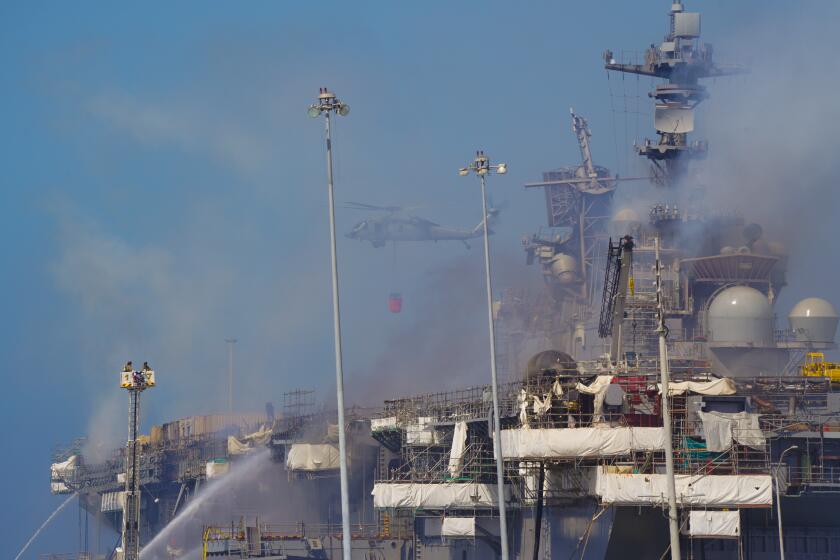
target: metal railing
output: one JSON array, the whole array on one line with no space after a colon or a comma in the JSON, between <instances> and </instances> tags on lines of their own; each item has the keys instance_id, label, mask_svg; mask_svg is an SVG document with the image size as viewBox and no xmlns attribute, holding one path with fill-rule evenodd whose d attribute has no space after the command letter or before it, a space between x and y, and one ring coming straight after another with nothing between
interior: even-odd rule
<instances>
[{"instance_id":1,"label":"metal railing","mask_svg":"<svg viewBox=\"0 0 840 560\"><path fill-rule=\"evenodd\" d=\"M341 524L315 524L297 523L277 524L257 522L251 526L242 522L228 526L205 526L202 533L202 555L204 559L215 557L235 557L244 558L268 556L283 553L283 542L288 543L305 541L305 549L327 548L341 542L343 533ZM415 537L410 525L402 523L392 523L386 515L383 523L351 524L351 538L355 540L409 540Z\"/></svg>"},{"instance_id":2,"label":"metal railing","mask_svg":"<svg viewBox=\"0 0 840 560\"><path fill-rule=\"evenodd\" d=\"M781 471L780 475L789 488L793 488L813 486L833 487L833 491L840 492L840 465L834 463L827 465L816 464L809 466L795 466L788 464L781 465Z\"/></svg>"}]
</instances>

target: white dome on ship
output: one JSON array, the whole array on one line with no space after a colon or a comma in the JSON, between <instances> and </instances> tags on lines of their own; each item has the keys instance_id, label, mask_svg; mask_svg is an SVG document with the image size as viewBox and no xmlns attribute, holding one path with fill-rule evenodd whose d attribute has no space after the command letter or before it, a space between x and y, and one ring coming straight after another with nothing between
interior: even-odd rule
<instances>
[{"instance_id":1,"label":"white dome on ship","mask_svg":"<svg viewBox=\"0 0 840 560\"><path fill-rule=\"evenodd\" d=\"M715 296L708 309L708 331L709 339L714 342L749 344L759 346L771 346L774 341L773 331L774 321L773 309L767 297L761 292L753 288L745 286L735 286L726 289Z\"/></svg>"},{"instance_id":2,"label":"white dome on ship","mask_svg":"<svg viewBox=\"0 0 840 560\"><path fill-rule=\"evenodd\" d=\"M839 321L838 314L833 305L823 298L810 297L802 300L794 306L788 316L790 327L794 332L797 340L813 342L833 342Z\"/></svg>"}]
</instances>

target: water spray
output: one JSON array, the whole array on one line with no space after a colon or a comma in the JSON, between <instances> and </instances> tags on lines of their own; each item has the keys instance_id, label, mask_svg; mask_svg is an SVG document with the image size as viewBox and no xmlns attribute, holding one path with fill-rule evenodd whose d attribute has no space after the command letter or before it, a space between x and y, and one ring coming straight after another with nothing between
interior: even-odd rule
<instances>
[{"instance_id":1,"label":"water spray","mask_svg":"<svg viewBox=\"0 0 840 560\"><path fill-rule=\"evenodd\" d=\"M36 539L40 534L50 523L77 495L76 493L71 495L55 509L29 539L16 556L14 560L19 560L29 547Z\"/></svg>"}]
</instances>

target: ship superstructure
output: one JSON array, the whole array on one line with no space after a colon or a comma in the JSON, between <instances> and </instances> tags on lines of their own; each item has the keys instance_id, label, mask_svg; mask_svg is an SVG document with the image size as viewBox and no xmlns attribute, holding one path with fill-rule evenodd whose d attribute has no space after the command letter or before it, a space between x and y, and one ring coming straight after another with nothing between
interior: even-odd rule
<instances>
[{"instance_id":1,"label":"ship superstructure","mask_svg":"<svg viewBox=\"0 0 840 560\"><path fill-rule=\"evenodd\" d=\"M580 164L545 172L541 182L527 185L545 190L547 226L524 241L527 264L537 264L545 288L534 296L505 290L494 308L509 380L499 388L500 457L494 457L492 399L489 385L388 399L375 409L348 411L352 535L342 535L339 512L336 414L314 406L303 391L288 394L282 413L185 419L156 428L140 444L139 484L155 499L141 501L141 537L148 559L196 552L207 558L340 558L344 537L352 540L353 558L392 560L494 558L500 556L499 501L507 504L510 550L515 558L636 558L664 558L668 549L666 448L673 448L674 485L683 558L777 558L782 525L789 558L840 558L840 522L830 513L840 501L840 366L826 360L825 352L834 349L839 314L826 299L802 299L788 312L788 325L777 324L775 304L788 281L786 249L739 212L704 208L692 195L691 164L707 154L706 143L688 138L694 127L694 107L709 96L701 80L744 71L714 63L711 46L700 41L700 17L675 1L669 13L669 32L663 42L647 50L643 64L625 64L606 52L606 69L664 79L651 93L657 139L638 145L638 154L651 162L653 182L667 200L645 209L614 206L621 178L594 162L590 126L583 116L571 112L572 131L580 147ZM96 463L79 448L56 457L51 480L53 493L79 492L85 508L119 527L126 452ZM235 479L260 455L267 458L257 479L265 495L296 496L294 504L268 514L234 498L204 508L164 547L148 546L207 489ZM667 392L660 383L663 364L671 371ZM497 460L503 462L503 492L498 491ZM663 361L658 341L664 333L668 359ZM663 403L670 404L670 424L663 424Z\"/></svg>"}]
</instances>

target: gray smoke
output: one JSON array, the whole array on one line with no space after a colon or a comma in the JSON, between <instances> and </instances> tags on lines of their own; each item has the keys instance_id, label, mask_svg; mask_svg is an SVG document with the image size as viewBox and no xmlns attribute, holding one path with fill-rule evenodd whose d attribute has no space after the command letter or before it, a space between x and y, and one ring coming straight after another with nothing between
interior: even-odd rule
<instances>
[{"instance_id":1,"label":"gray smoke","mask_svg":"<svg viewBox=\"0 0 840 560\"><path fill-rule=\"evenodd\" d=\"M366 404L375 404L382 399L427 392L445 391L460 387L488 384L490 380L488 325L483 253L478 239L475 247L461 256L430 269L418 295L419 300L410 303L418 310L413 319L398 325L389 335L384 346L367 372L359 372L361 384L352 384L351 396ZM501 251L493 254L494 300L505 288L532 287L540 281L536 269L524 267L524 256Z\"/></svg>"},{"instance_id":2,"label":"gray smoke","mask_svg":"<svg viewBox=\"0 0 840 560\"><path fill-rule=\"evenodd\" d=\"M833 223L840 208L840 163L836 157L840 108L835 99L840 83L833 60L835 24L840 16L840 7L835 3L821 3L818 8L798 10L796 17L785 20L758 16L753 25L732 36L722 46L728 53L736 53L751 67L751 73L742 77L717 80L710 88L712 96L700 115L705 127L699 132L710 140L710 157L701 166L701 180L707 187L709 205L726 208L738 207L749 221L758 221L765 229L765 239L783 242L789 251L788 286L777 305L777 311L782 317L797 300L809 296L824 297L840 308L840 299L834 279L840 274Z\"/></svg>"}]
</instances>

